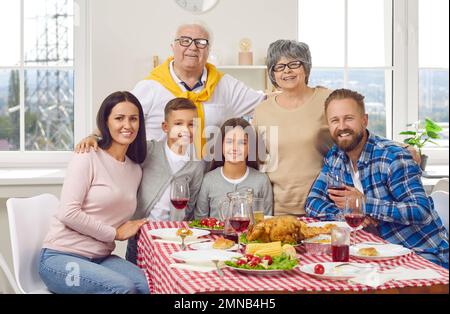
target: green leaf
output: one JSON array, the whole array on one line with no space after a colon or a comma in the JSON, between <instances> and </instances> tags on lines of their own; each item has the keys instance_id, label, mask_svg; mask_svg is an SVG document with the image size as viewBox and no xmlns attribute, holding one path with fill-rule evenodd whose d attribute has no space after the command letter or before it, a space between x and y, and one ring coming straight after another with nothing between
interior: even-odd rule
<instances>
[{"instance_id":1,"label":"green leaf","mask_svg":"<svg viewBox=\"0 0 450 314\"><path fill-rule=\"evenodd\" d=\"M427 132L427 133L431 131L432 132L438 133L442 131L443 129L437 123L432 120L428 118L426 118L425 121L425 128Z\"/></svg>"},{"instance_id":2,"label":"green leaf","mask_svg":"<svg viewBox=\"0 0 450 314\"><path fill-rule=\"evenodd\" d=\"M405 131L398 133L401 135L411 135L415 136L417 133L418 132L412 131Z\"/></svg>"},{"instance_id":3,"label":"green leaf","mask_svg":"<svg viewBox=\"0 0 450 314\"><path fill-rule=\"evenodd\" d=\"M435 139L439 139L440 137L441 136L437 133L432 131L427 131L427 134L430 138Z\"/></svg>"},{"instance_id":4,"label":"green leaf","mask_svg":"<svg viewBox=\"0 0 450 314\"><path fill-rule=\"evenodd\" d=\"M411 138L407 139L406 138L405 143L413 146L419 145L417 144L420 142L419 139Z\"/></svg>"}]
</instances>

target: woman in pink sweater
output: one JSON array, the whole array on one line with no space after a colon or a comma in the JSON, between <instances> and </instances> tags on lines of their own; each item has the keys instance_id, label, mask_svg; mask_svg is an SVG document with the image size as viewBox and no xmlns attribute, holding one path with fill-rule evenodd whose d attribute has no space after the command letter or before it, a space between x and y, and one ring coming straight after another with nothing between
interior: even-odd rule
<instances>
[{"instance_id":1,"label":"woman in pink sweater","mask_svg":"<svg viewBox=\"0 0 450 314\"><path fill-rule=\"evenodd\" d=\"M39 274L49 290L56 293L150 293L144 272L135 265L117 256L111 254L115 247L115 240L123 241L135 235L141 226L146 223L146 219L130 221L136 209L136 197L142 174L140 165L146 157L146 139L143 110L137 98L128 92L117 92L108 96L102 104L97 115L97 126L103 136L99 143L100 150L82 154L75 154L68 167L62 191L59 210L52 220L50 230L44 241L39 264Z\"/></svg>"}]
</instances>

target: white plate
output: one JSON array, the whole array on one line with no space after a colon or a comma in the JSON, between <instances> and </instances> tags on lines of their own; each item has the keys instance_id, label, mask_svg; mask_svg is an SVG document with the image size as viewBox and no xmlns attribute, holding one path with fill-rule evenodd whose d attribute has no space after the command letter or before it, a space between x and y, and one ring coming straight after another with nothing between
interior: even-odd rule
<instances>
[{"instance_id":1,"label":"white plate","mask_svg":"<svg viewBox=\"0 0 450 314\"><path fill-rule=\"evenodd\" d=\"M370 272L377 269L378 267L372 264L352 263L345 263L346 264L350 264L341 267L335 268L335 267L344 263L341 262L328 262L330 263L315 263L303 265L300 267L300 271L320 279L339 280L347 280L353 278L362 274ZM314 273L314 267L318 264L324 265L325 270L324 274L318 274Z\"/></svg>"},{"instance_id":2,"label":"white plate","mask_svg":"<svg viewBox=\"0 0 450 314\"><path fill-rule=\"evenodd\" d=\"M162 228L158 229L153 229L149 231L149 234L155 237L161 238L162 239L171 240L180 239L179 235L178 237L177 235L177 231L181 228ZM210 234L210 232L206 230L195 229L191 229L193 233L191 236L186 237L186 239L199 238L197 237L205 236Z\"/></svg>"},{"instance_id":3,"label":"white plate","mask_svg":"<svg viewBox=\"0 0 450 314\"><path fill-rule=\"evenodd\" d=\"M191 244L190 247L194 250L215 250L212 245L213 245L214 242L212 241L208 241L210 242L206 242ZM231 247L231 248L223 250L222 249L218 249L216 250L225 251L233 251L237 250L238 247L237 244L236 244Z\"/></svg>"},{"instance_id":4,"label":"white plate","mask_svg":"<svg viewBox=\"0 0 450 314\"><path fill-rule=\"evenodd\" d=\"M191 264L214 265L213 260L218 260L222 262L233 258L237 258L242 257L242 254L234 252L219 250L211 249L213 250L199 250L181 251L173 253L171 257L176 260Z\"/></svg>"},{"instance_id":5,"label":"white plate","mask_svg":"<svg viewBox=\"0 0 450 314\"><path fill-rule=\"evenodd\" d=\"M235 267L227 265L224 266L242 273L254 275L276 275L292 271L299 267L299 265L298 265L293 268L289 270L271 269L266 269L268 270L262 269L247 269Z\"/></svg>"},{"instance_id":6,"label":"white plate","mask_svg":"<svg viewBox=\"0 0 450 314\"><path fill-rule=\"evenodd\" d=\"M379 260L394 259L408 254L412 252L411 250L400 245L392 244L385 244L377 245L360 243L350 247L350 255L361 259L370 260ZM379 252L379 256L367 256L359 254L358 250L362 248L368 248L373 247Z\"/></svg>"},{"instance_id":7,"label":"white plate","mask_svg":"<svg viewBox=\"0 0 450 314\"><path fill-rule=\"evenodd\" d=\"M328 224L333 224L338 226L339 227L344 227L349 229L352 230L352 228L344 221L317 221L319 222L315 222L309 223L306 225L309 227L323 227ZM357 230L361 230L363 227L362 225L355 229Z\"/></svg>"}]
</instances>

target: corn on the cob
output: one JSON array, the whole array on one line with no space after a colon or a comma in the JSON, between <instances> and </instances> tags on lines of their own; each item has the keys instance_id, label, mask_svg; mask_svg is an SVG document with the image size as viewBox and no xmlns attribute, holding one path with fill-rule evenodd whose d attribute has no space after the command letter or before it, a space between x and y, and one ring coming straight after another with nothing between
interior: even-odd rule
<instances>
[{"instance_id":1,"label":"corn on the cob","mask_svg":"<svg viewBox=\"0 0 450 314\"><path fill-rule=\"evenodd\" d=\"M246 253L249 254L257 255L261 256L268 255L272 257L276 257L281 255L282 252L281 241L276 241L278 242L262 243L251 243L247 244L246 249Z\"/></svg>"}]
</instances>

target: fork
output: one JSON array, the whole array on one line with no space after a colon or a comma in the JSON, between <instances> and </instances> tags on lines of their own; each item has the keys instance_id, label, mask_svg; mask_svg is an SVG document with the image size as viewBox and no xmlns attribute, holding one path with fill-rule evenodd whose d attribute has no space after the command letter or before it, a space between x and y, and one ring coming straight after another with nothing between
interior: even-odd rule
<instances>
[{"instance_id":1,"label":"fork","mask_svg":"<svg viewBox=\"0 0 450 314\"><path fill-rule=\"evenodd\" d=\"M217 271L218 275L221 277L225 276L224 275L223 272L219 266L219 260L216 259L211 261L215 264Z\"/></svg>"}]
</instances>

